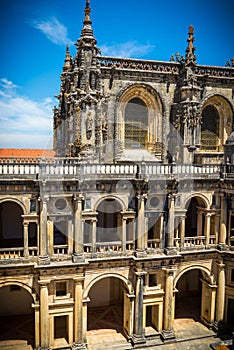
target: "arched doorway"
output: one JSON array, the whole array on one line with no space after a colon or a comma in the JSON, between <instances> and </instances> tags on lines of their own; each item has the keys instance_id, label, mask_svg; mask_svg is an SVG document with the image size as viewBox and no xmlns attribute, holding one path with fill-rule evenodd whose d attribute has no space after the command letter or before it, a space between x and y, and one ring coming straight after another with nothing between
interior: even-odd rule
<instances>
[{"instance_id":1,"label":"arched doorway","mask_svg":"<svg viewBox=\"0 0 234 350\"><path fill-rule=\"evenodd\" d=\"M24 246L23 231L23 221L22 214L23 216L23 211L19 204L14 202L8 201L0 204L0 248L9 248L22 247Z\"/></svg>"},{"instance_id":2,"label":"arched doorway","mask_svg":"<svg viewBox=\"0 0 234 350\"><path fill-rule=\"evenodd\" d=\"M0 345L3 340L4 344L8 345L14 344L14 349L20 350L27 349L34 349L35 330L34 311L32 307L33 299L32 297L26 289L20 286L15 284L11 284L0 288L0 330L1 328L0 337Z\"/></svg>"},{"instance_id":3,"label":"arched doorway","mask_svg":"<svg viewBox=\"0 0 234 350\"><path fill-rule=\"evenodd\" d=\"M175 319L189 319L198 322L200 321L201 311L202 289L202 281L201 283L202 274L199 269L192 269L183 274L178 281L176 287L177 290L175 304Z\"/></svg>"},{"instance_id":4,"label":"arched doorway","mask_svg":"<svg viewBox=\"0 0 234 350\"><path fill-rule=\"evenodd\" d=\"M94 284L89 293L89 297L90 301L88 305L88 330L96 329L114 329L118 332L121 332L123 327L123 308L124 288L123 283L120 279L112 277L108 277L100 280Z\"/></svg>"}]
</instances>

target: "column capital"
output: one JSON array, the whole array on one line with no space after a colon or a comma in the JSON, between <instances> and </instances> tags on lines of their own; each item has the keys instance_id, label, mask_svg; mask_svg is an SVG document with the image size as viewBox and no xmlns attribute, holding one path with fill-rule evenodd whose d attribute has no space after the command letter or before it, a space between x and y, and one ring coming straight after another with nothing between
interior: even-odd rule
<instances>
[{"instance_id":1,"label":"column capital","mask_svg":"<svg viewBox=\"0 0 234 350\"><path fill-rule=\"evenodd\" d=\"M84 201L84 196L80 193L76 194L74 194L73 199L73 200L78 202L82 202L83 199Z\"/></svg>"},{"instance_id":2,"label":"column capital","mask_svg":"<svg viewBox=\"0 0 234 350\"><path fill-rule=\"evenodd\" d=\"M40 279L39 281L38 279L38 284L42 287L47 287L48 285L51 281L51 279Z\"/></svg>"},{"instance_id":3,"label":"column capital","mask_svg":"<svg viewBox=\"0 0 234 350\"><path fill-rule=\"evenodd\" d=\"M135 275L139 277L141 277L147 274L147 272L145 271L135 271Z\"/></svg>"},{"instance_id":4,"label":"column capital","mask_svg":"<svg viewBox=\"0 0 234 350\"><path fill-rule=\"evenodd\" d=\"M223 269L225 266L226 265L222 262L218 261L217 263L217 267L221 269Z\"/></svg>"},{"instance_id":5,"label":"column capital","mask_svg":"<svg viewBox=\"0 0 234 350\"><path fill-rule=\"evenodd\" d=\"M162 271L163 270L169 275L173 275L174 273L177 269L176 267L172 266L164 266L166 267L162 267Z\"/></svg>"},{"instance_id":6,"label":"column capital","mask_svg":"<svg viewBox=\"0 0 234 350\"><path fill-rule=\"evenodd\" d=\"M77 284L78 284L83 282L85 278L84 276L78 276L74 278L73 279L74 283Z\"/></svg>"}]
</instances>

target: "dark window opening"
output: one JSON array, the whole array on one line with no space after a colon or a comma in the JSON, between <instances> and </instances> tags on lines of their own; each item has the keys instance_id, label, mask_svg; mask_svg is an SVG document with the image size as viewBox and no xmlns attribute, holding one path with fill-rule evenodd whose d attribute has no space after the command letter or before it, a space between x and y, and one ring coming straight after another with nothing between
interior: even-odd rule
<instances>
[{"instance_id":1,"label":"dark window opening","mask_svg":"<svg viewBox=\"0 0 234 350\"><path fill-rule=\"evenodd\" d=\"M37 224L33 222L31 222L30 224L29 222L28 231L28 243L29 247L36 247L37 245Z\"/></svg>"},{"instance_id":2,"label":"dark window opening","mask_svg":"<svg viewBox=\"0 0 234 350\"><path fill-rule=\"evenodd\" d=\"M65 338L66 341L68 341L67 321L67 316L58 316L54 317L54 338L56 339L61 338Z\"/></svg>"},{"instance_id":3,"label":"dark window opening","mask_svg":"<svg viewBox=\"0 0 234 350\"><path fill-rule=\"evenodd\" d=\"M126 107L125 114L125 148L130 149L145 149L147 145L148 139L148 112L147 108L145 104L141 99L137 98L133 98L133 99L129 101Z\"/></svg>"},{"instance_id":4,"label":"dark window opening","mask_svg":"<svg viewBox=\"0 0 234 350\"><path fill-rule=\"evenodd\" d=\"M219 115L217 109L213 106L209 106L205 107L202 113L201 137L201 150L204 151L218 151L219 141Z\"/></svg>"},{"instance_id":5,"label":"dark window opening","mask_svg":"<svg viewBox=\"0 0 234 350\"><path fill-rule=\"evenodd\" d=\"M149 287L155 287L157 285L157 281L156 274L149 274L148 279L149 277L148 283Z\"/></svg>"},{"instance_id":6,"label":"dark window opening","mask_svg":"<svg viewBox=\"0 0 234 350\"><path fill-rule=\"evenodd\" d=\"M62 221L58 222L55 222L54 225L54 245L66 245L67 243L67 225L66 221Z\"/></svg>"},{"instance_id":7,"label":"dark window opening","mask_svg":"<svg viewBox=\"0 0 234 350\"><path fill-rule=\"evenodd\" d=\"M56 296L66 296L67 294L67 283L65 282L57 282L56 285Z\"/></svg>"}]
</instances>

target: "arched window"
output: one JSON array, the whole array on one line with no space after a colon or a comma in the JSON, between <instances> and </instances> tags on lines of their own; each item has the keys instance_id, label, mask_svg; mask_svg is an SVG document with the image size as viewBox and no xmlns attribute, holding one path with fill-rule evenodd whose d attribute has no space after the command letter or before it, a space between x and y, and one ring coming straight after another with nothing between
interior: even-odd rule
<instances>
[{"instance_id":1,"label":"arched window","mask_svg":"<svg viewBox=\"0 0 234 350\"><path fill-rule=\"evenodd\" d=\"M146 149L148 140L148 111L145 103L139 98L132 98L128 103L125 110L125 149Z\"/></svg>"},{"instance_id":2,"label":"arched window","mask_svg":"<svg viewBox=\"0 0 234 350\"><path fill-rule=\"evenodd\" d=\"M219 141L219 115L217 110L214 106L210 105L205 107L202 113L201 137L201 150L204 151L211 152L218 151Z\"/></svg>"}]
</instances>

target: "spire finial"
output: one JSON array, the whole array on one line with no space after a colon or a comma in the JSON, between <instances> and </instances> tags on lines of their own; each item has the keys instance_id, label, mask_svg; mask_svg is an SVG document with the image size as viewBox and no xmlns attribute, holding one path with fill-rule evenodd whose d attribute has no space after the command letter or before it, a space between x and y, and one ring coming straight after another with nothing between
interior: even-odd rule
<instances>
[{"instance_id":1,"label":"spire finial","mask_svg":"<svg viewBox=\"0 0 234 350\"><path fill-rule=\"evenodd\" d=\"M187 40L188 44L186 51L186 60L189 61L193 61L191 62L196 63L196 55L194 53L196 49L193 44L193 43L195 39L193 35L194 35L194 28L191 24L189 27L188 36L189 36Z\"/></svg>"},{"instance_id":2,"label":"spire finial","mask_svg":"<svg viewBox=\"0 0 234 350\"><path fill-rule=\"evenodd\" d=\"M85 18L83 23L86 24L91 24L90 14L91 10L90 5L90 0L86 0L86 4L84 12L85 12Z\"/></svg>"},{"instance_id":3,"label":"spire finial","mask_svg":"<svg viewBox=\"0 0 234 350\"><path fill-rule=\"evenodd\" d=\"M65 59L64 63L65 61L64 65L63 70L68 70L70 68L71 64L71 57L69 47L69 45L66 45L66 55Z\"/></svg>"}]
</instances>

